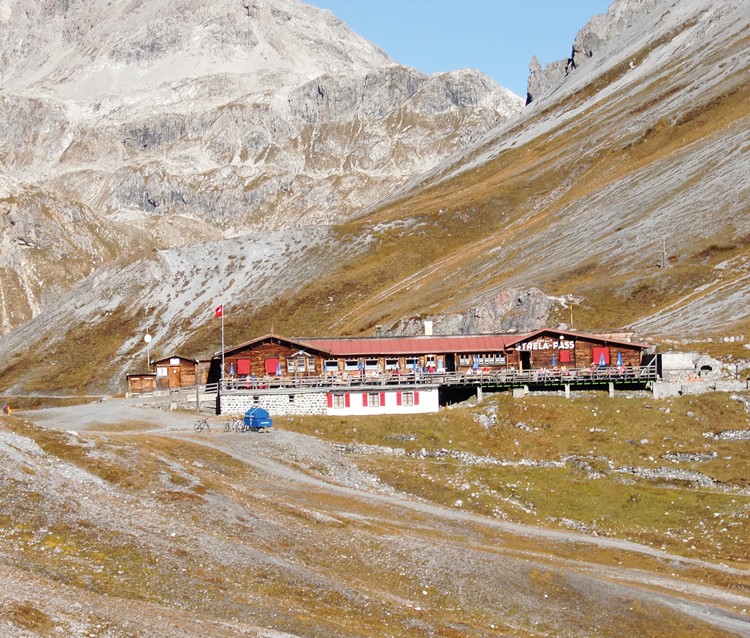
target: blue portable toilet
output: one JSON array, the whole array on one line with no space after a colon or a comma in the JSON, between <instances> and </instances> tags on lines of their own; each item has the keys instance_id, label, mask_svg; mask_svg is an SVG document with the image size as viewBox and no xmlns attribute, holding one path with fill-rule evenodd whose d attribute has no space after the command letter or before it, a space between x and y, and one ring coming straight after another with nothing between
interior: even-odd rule
<instances>
[{"instance_id":1,"label":"blue portable toilet","mask_svg":"<svg viewBox=\"0 0 750 638\"><path fill-rule=\"evenodd\" d=\"M254 407L246 410L243 421L245 429L257 430L272 427L272 419L271 419L268 411L259 407Z\"/></svg>"}]
</instances>

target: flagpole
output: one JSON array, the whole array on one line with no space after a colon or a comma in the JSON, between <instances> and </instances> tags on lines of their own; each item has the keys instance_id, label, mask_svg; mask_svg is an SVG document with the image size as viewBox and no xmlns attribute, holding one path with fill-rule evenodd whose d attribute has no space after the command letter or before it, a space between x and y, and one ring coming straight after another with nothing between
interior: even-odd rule
<instances>
[{"instance_id":1,"label":"flagpole","mask_svg":"<svg viewBox=\"0 0 750 638\"><path fill-rule=\"evenodd\" d=\"M221 320L221 348L222 352L221 359L222 364L221 369L221 378L222 384L224 380L225 360L225 356L224 333L224 311L222 303Z\"/></svg>"}]
</instances>

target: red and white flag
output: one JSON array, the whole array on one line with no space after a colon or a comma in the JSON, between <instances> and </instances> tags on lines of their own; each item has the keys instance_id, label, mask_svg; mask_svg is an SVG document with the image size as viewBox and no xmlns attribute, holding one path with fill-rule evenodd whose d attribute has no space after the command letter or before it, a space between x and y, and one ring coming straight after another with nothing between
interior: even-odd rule
<instances>
[{"instance_id":1,"label":"red and white flag","mask_svg":"<svg viewBox=\"0 0 750 638\"><path fill-rule=\"evenodd\" d=\"M215 317L218 318L223 317L223 304L215 308Z\"/></svg>"}]
</instances>

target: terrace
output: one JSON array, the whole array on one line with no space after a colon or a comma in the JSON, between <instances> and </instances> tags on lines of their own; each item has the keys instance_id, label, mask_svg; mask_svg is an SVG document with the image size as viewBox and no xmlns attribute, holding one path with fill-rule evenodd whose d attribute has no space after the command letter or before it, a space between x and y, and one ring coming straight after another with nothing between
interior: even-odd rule
<instances>
[{"instance_id":1,"label":"terrace","mask_svg":"<svg viewBox=\"0 0 750 638\"><path fill-rule=\"evenodd\" d=\"M226 378L220 383L222 392L255 393L276 391L326 389L341 390L346 388L435 386L448 388L475 387L501 389L529 386L545 388L583 387L594 388L612 384L630 387L646 387L648 383L657 380L656 363L645 366L602 366L567 369L540 369L519 371L514 369L488 371L480 369L459 372L423 373L411 371L398 374L393 372L373 373L360 372L328 374L321 376L307 376L279 375L258 377L254 375Z\"/></svg>"}]
</instances>

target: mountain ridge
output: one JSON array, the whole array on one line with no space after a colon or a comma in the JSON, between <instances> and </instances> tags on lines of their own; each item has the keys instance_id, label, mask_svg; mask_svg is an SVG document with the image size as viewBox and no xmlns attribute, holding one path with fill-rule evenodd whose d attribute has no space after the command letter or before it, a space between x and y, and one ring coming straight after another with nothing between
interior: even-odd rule
<instances>
[{"instance_id":1,"label":"mountain ridge","mask_svg":"<svg viewBox=\"0 0 750 638\"><path fill-rule=\"evenodd\" d=\"M748 171L746 85L748 53L742 42L749 25L743 2L715 5L704 0L681 3L659 0L650 13L639 13L640 4L622 0L611 5L612 19L630 24L574 69L560 86L539 97L513 117L470 135L451 112L434 120L438 138L445 129L468 135L468 146L445 153L446 159L414 178L414 168L399 186L379 189L366 179L361 162L374 160L369 142L353 156L335 135L337 128L359 127L358 79L312 81L304 92L312 108L304 111L314 122L303 141L312 161L329 167L333 180L348 182L349 193L368 188L370 203L354 195L345 203L352 216L288 216L303 238L280 226L270 243L279 253L265 265L251 256L272 223L244 225L257 234L244 252L243 235L223 220L207 218L197 230L190 217L164 216L174 227L160 240L143 241L143 262L134 251L129 267L149 273L138 292L127 288L118 263L96 275L119 283L108 293L119 303L117 315L82 320L69 301L48 308L67 327L86 320L88 331L119 334L119 343L95 348L113 362L112 382L144 351L137 335L158 331L158 348L197 355L218 350L209 310L220 300L232 307L227 339L241 341L274 328L286 334L369 334L375 327L418 326L420 318L450 316L449 325L468 328L474 308L493 318L488 329L525 325L520 316L503 316L491 303L538 289L551 303L532 321L581 329L639 328L643 337L710 336L717 325L742 327L749 317L738 302L745 294L748 226L742 176ZM2 351L16 353L26 337L42 332L59 353L65 346L39 319L3 339ZM15 357L0 378L3 384L31 388L51 380L43 374L30 383L25 357ZM314 195L287 175L280 188L253 192L305 201ZM425 125L413 109L396 111L377 121L385 128L393 119L403 133ZM147 194L135 181L129 187L136 196L170 195L170 184L153 167ZM399 80L397 95L410 95L409 81L430 82L400 69L380 76ZM231 163L219 170L228 193L240 192ZM95 309L97 296L89 278L76 289ZM95 367L87 364L79 387L97 383ZM310 223L321 227L308 251L304 236ZM346 123L319 120L335 113L355 113ZM192 249L191 231L216 249ZM297 273L287 281L286 258ZM195 279L206 283L199 295L192 286ZM159 205L144 220L159 220ZM667 246L666 269L661 268L663 244ZM78 355L88 362L89 348ZM220 246L229 235L235 243Z\"/></svg>"},{"instance_id":2,"label":"mountain ridge","mask_svg":"<svg viewBox=\"0 0 750 638\"><path fill-rule=\"evenodd\" d=\"M520 107L521 100L476 71L429 76L395 64L385 53L353 32L333 14L291 0L244 2L237 0L174 2L156 5L65 2L26 8L17 0L5 0L0 16L11 36L0 44L0 104L6 116L0 124L0 207L7 221L0 266L6 274L0 329L3 333L42 311L41 288L64 291L116 255L168 248L305 225L329 225L347 218L363 204L377 200L416 171L424 170ZM57 220L78 217L86 221L75 226L78 244L65 238L67 228ZM31 286L25 273L38 272L38 282Z\"/></svg>"}]
</instances>

